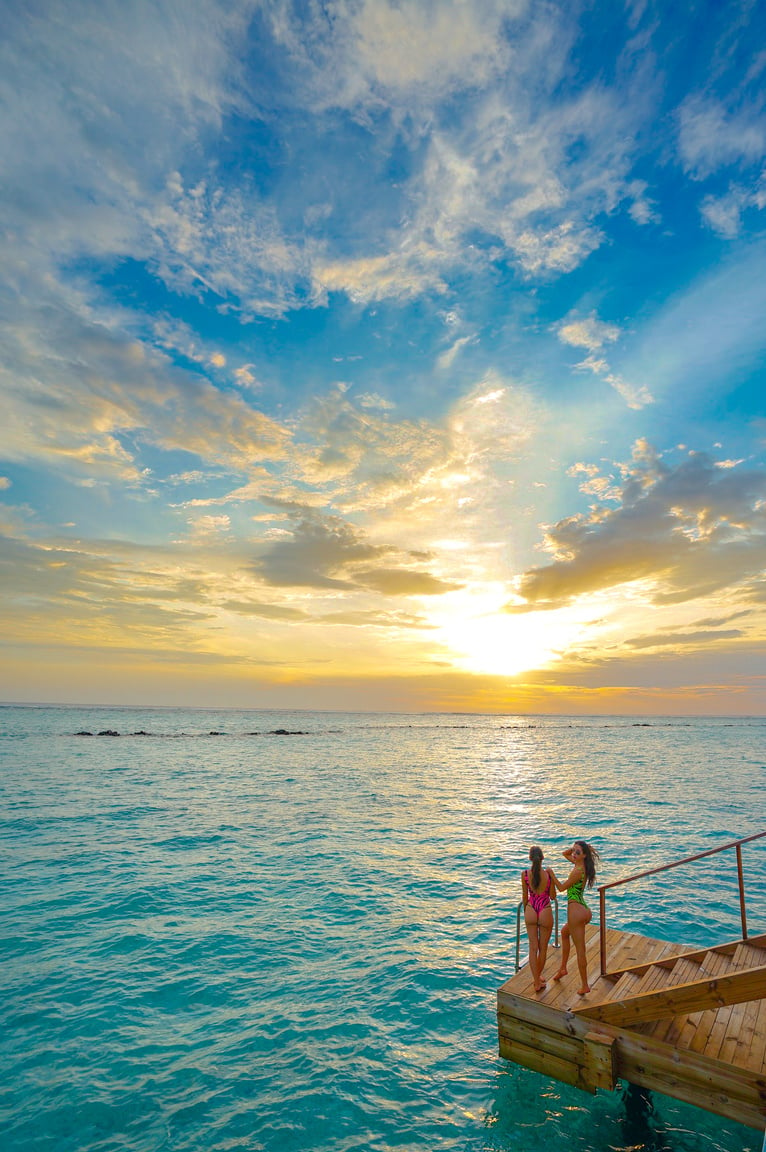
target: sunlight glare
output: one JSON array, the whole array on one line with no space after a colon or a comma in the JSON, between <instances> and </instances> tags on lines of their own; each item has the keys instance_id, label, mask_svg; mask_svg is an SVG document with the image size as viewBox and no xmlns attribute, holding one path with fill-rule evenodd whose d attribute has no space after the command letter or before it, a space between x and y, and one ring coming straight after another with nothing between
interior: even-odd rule
<instances>
[{"instance_id":1,"label":"sunlight glare","mask_svg":"<svg viewBox=\"0 0 766 1152\"><path fill-rule=\"evenodd\" d=\"M592 611L574 607L517 614L509 613L503 610L508 600L507 590L493 588L455 593L430 616L437 630L435 637L451 651L456 666L466 671L490 675L513 676L526 671L543 668L555 662L582 637Z\"/></svg>"}]
</instances>

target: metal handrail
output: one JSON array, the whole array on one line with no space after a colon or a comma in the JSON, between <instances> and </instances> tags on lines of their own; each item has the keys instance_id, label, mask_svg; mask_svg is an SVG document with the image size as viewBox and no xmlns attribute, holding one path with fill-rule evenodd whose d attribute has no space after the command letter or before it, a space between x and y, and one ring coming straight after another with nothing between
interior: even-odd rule
<instances>
[{"instance_id":1,"label":"metal handrail","mask_svg":"<svg viewBox=\"0 0 766 1152\"><path fill-rule=\"evenodd\" d=\"M741 847L743 844L763 838L766 832L761 832L676 861L631 875L599 886L600 916L600 961L601 975L608 975L606 968L606 890L692 862L734 848L736 853L742 933L742 940L748 939Z\"/></svg>"},{"instance_id":2,"label":"metal handrail","mask_svg":"<svg viewBox=\"0 0 766 1152\"><path fill-rule=\"evenodd\" d=\"M520 961L521 914L524 907L524 903L522 899L517 906L516 944L515 963L515 971L518 972L521 966ZM554 909L554 947L559 947L559 906L557 894L555 892L551 894L551 899Z\"/></svg>"}]
</instances>

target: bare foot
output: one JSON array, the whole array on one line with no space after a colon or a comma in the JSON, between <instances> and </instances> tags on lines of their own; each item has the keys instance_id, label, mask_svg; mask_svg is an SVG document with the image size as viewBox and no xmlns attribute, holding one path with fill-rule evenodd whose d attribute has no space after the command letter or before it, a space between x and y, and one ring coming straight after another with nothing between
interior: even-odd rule
<instances>
[{"instance_id":1,"label":"bare foot","mask_svg":"<svg viewBox=\"0 0 766 1152\"><path fill-rule=\"evenodd\" d=\"M578 995L584 996L591 991L589 986L585 985L584 987L578 990Z\"/></svg>"},{"instance_id":2,"label":"bare foot","mask_svg":"<svg viewBox=\"0 0 766 1152\"><path fill-rule=\"evenodd\" d=\"M539 994L545 990L547 986L546 981L542 980L539 984L535 985L534 989L535 993Z\"/></svg>"},{"instance_id":3,"label":"bare foot","mask_svg":"<svg viewBox=\"0 0 766 1152\"><path fill-rule=\"evenodd\" d=\"M563 967L551 978L555 981L560 981L563 977L567 975L567 971L568 971L566 967Z\"/></svg>"}]
</instances>

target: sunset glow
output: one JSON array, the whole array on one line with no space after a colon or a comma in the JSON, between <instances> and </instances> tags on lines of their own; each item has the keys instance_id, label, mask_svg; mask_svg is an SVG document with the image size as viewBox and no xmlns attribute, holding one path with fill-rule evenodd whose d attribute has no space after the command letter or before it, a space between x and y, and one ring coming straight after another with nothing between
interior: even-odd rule
<instances>
[{"instance_id":1,"label":"sunset glow","mask_svg":"<svg viewBox=\"0 0 766 1152\"><path fill-rule=\"evenodd\" d=\"M766 493L764 164L766 160L763 11L727 3L680 11L665 5L359 0L316 8L287 1L97 6L76 0L62 21L52 5L10 7L2 43L3 246L0 472L1 696L3 700L381 709L763 713L766 708Z\"/></svg>"}]
</instances>

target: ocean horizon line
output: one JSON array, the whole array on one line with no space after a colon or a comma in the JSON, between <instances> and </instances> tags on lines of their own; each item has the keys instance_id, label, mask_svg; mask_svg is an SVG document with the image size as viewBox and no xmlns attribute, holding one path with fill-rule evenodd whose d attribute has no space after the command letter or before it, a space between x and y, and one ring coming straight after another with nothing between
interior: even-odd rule
<instances>
[{"instance_id":1,"label":"ocean horizon line","mask_svg":"<svg viewBox=\"0 0 766 1152\"><path fill-rule=\"evenodd\" d=\"M532 712L518 711L448 710L431 709L427 710L314 708L292 706L257 706L193 704L95 703L76 701L26 701L0 700L0 708L34 708L172 712L194 711L201 712L310 714L360 716L401 716L422 717L435 716L537 719L648 720L676 720L701 721L705 720L758 721L766 720L766 714L749 713L641 712Z\"/></svg>"}]
</instances>

